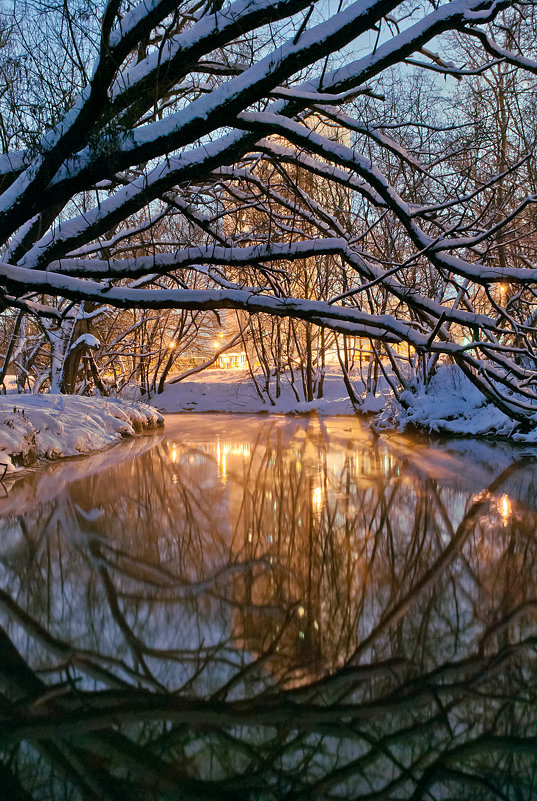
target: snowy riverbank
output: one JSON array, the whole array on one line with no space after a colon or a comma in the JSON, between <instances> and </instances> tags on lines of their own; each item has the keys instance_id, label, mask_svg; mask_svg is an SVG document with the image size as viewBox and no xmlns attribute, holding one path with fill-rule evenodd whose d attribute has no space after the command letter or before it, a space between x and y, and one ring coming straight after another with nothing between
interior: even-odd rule
<instances>
[{"instance_id":1,"label":"snowy riverbank","mask_svg":"<svg viewBox=\"0 0 537 801\"><path fill-rule=\"evenodd\" d=\"M128 437L163 425L163 417L155 409L143 404L101 398L57 395L23 395L9 394L0 398L0 475L16 470L20 466L34 464L40 460L85 454L101 449L123 437Z\"/></svg>"},{"instance_id":2,"label":"snowy riverbank","mask_svg":"<svg viewBox=\"0 0 537 801\"><path fill-rule=\"evenodd\" d=\"M164 425L162 413L201 412L296 414L346 415L355 413L340 372L336 370L327 371L323 387L323 397L308 403L298 400L289 383L283 379L279 398L273 385L269 395L260 395L247 371L231 370L207 370L180 382L167 384L164 393L149 398L150 406L140 402L90 397L55 395L0 395L0 475L43 460L90 453L101 449L121 438ZM366 393L363 381L354 380L354 389L360 400L359 411L372 416L372 425L379 431L403 431L410 427L430 433L475 437L492 437L530 444L537 443L537 413L534 428L522 434L513 421L485 400L473 385L456 368L442 367L426 389L418 386L399 395L403 403L398 402L386 381L379 382L375 395Z\"/></svg>"},{"instance_id":3,"label":"snowy riverbank","mask_svg":"<svg viewBox=\"0 0 537 801\"><path fill-rule=\"evenodd\" d=\"M411 427L429 433L476 437L495 437L530 443L537 442L537 409L535 417L535 428L523 434L518 431L515 423L490 403L455 366L442 365L426 389L419 385L399 395L400 403L384 378L380 377L375 395L365 392L365 381L354 378L353 387L361 402L357 410L373 416L372 424L378 430L392 430L403 431ZM177 383L168 382L163 393L151 397L150 401L160 412L213 412L295 414L316 412L321 415L343 415L355 413L339 370L331 368L325 375L322 398L306 402L297 399L289 383L284 377L281 384L280 397L276 398L274 383L270 387L270 397L260 397L247 370L206 370Z\"/></svg>"},{"instance_id":4,"label":"snowy riverbank","mask_svg":"<svg viewBox=\"0 0 537 801\"><path fill-rule=\"evenodd\" d=\"M377 430L396 430L403 431L412 428L431 433L437 433L460 436L501 438L520 443L532 444L537 442L537 412L532 416L528 416L523 434L519 425L487 400L462 372L456 366L442 366L433 377L427 387L417 386L414 392L407 390L400 395L398 402L393 394L375 420ZM504 392L504 401L516 400L510 393Z\"/></svg>"}]
</instances>

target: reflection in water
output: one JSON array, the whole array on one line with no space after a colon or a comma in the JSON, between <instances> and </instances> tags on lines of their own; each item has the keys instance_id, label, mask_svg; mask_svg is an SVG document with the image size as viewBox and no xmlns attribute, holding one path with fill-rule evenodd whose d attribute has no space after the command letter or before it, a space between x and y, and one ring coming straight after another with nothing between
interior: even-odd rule
<instances>
[{"instance_id":1,"label":"reflection in water","mask_svg":"<svg viewBox=\"0 0 537 801\"><path fill-rule=\"evenodd\" d=\"M317 420L182 415L168 420L167 431L84 459L60 463L19 480L0 501L0 749L0 794L10 799L305 799L535 799L537 791L535 714L537 609L536 470L534 460L503 445L476 447L472 456L461 441L434 445L398 437L376 439L355 419Z\"/></svg>"},{"instance_id":2,"label":"reflection in water","mask_svg":"<svg viewBox=\"0 0 537 801\"><path fill-rule=\"evenodd\" d=\"M511 514L511 503L508 495L503 494L501 498L499 506L500 510L501 517L504 525L508 525Z\"/></svg>"}]
</instances>

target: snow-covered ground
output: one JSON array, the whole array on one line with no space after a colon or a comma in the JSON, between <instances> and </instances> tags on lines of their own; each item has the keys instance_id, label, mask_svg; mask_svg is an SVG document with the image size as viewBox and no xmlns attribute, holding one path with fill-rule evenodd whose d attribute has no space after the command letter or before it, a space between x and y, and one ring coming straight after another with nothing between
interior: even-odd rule
<instances>
[{"instance_id":1,"label":"snow-covered ground","mask_svg":"<svg viewBox=\"0 0 537 801\"><path fill-rule=\"evenodd\" d=\"M286 376L282 377L280 398L276 398L276 391L274 381L271 386L270 394L272 401L265 395L261 398L247 370L232 369L218 370L205 370L177 383L167 382L163 393L151 397L150 402L160 411L168 413L183 411L211 412L266 413L284 414L316 412L329 415L353 414L354 410L338 368L327 369L323 384L323 397L310 402L298 401ZM377 412L382 409L388 398L387 386L379 384L378 396L366 395L361 408L364 413ZM362 395L364 388L363 382L356 382L357 392ZM263 378L258 378L260 386Z\"/></svg>"},{"instance_id":2,"label":"snow-covered ground","mask_svg":"<svg viewBox=\"0 0 537 801\"><path fill-rule=\"evenodd\" d=\"M163 425L163 417L155 409L143 404L101 398L59 395L21 395L9 394L0 398L0 475L16 470L17 466L33 464L42 459L52 459L89 453L100 449L123 437L133 436L137 433Z\"/></svg>"},{"instance_id":3,"label":"snow-covered ground","mask_svg":"<svg viewBox=\"0 0 537 801\"><path fill-rule=\"evenodd\" d=\"M535 415L528 418L529 431L523 434L519 430L520 426L488 401L456 366L443 365L436 373L426 390L418 386L415 392L405 391L401 396L404 406L392 396L376 419L375 424L377 428L387 430L395 428L401 430L411 427L424 430L428 432L478 437L483 436L505 438L518 442L531 443L537 442L537 407ZM509 400L507 392L504 399Z\"/></svg>"}]
</instances>

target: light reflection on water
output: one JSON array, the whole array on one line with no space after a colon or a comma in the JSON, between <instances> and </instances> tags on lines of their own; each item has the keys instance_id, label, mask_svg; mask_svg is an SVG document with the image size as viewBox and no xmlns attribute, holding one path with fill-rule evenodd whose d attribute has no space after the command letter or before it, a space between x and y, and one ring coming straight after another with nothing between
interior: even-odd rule
<instances>
[{"instance_id":1,"label":"light reflection on water","mask_svg":"<svg viewBox=\"0 0 537 801\"><path fill-rule=\"evenodd\" d=\"M4 778L13 798L130 798L306 799L313 798L535 798L535 616L537 612L536 462L506 445L454 441L437 444L395 436L376 438L355 418L277 418L183 415L168 419L165 433L136 440L85 459L59 463L21 479L0 500L0 605L4 630L0 631L0 739L4 756Z\"/></svg>"}]
</instances>

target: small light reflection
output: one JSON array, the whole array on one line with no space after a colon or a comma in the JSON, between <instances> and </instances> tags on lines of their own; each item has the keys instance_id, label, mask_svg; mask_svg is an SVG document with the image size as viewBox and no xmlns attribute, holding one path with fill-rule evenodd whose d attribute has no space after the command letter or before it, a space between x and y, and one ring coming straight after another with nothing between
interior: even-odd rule
<instances>
[{"instance_id":1,"label":"small light reflection","mask_svg":"<svg viewBox=\"0 0 537 801\"><path fill-rule=\"evenodd\" d=\"M251 453L251 446L247 443L241 443L232 445L228 443L221 443L217 440L216 455L217 464L221 472L222 477L226 478L228 466L227 467L228 456L241 456L244 458L249 458Z\"/></svg>"},{"instance_id":2,"label":"small light reflection","mask_svg":"<svg viewBox=\"0 0 537 801\"><path fill-rule=\"evenodd\" d=\"M312 502L313 500L313 505L318 511L321 507L322 503L322 491L320 487L314 488Z\"/></svg>"},{"instance_id":3,"label":"small light reflection","mask_svg":"<svg viewBox=\"0 0 537 801\"><path fill-rule=\"evenodd\" d=\"M508 494L503 494L499 502L499 510L502 521L504 525L507 525L510 519L512 512L512 506Z\"/></svg>"},{"instance_id":4,"label":"small light reflection","mask_svg":"<svg viewBox=\"0 0 537 801\"><path fill-rule=\"evenodd\" d=\"M177 450L175 444L172 447L171 455L171 459L172 463L175 463L177 460Z\"/></svg>"},{"instance_id":5,"label":"small light reflection","mask_svg":"<svg viewBox=\"0 0 537 801\"><path fill-rule=\"evenodd\" d=\"M304 617L305 615L305 609L303 606L299 606L298 611L299 618L300 617Z\"/></svg>"}]
</instances>

